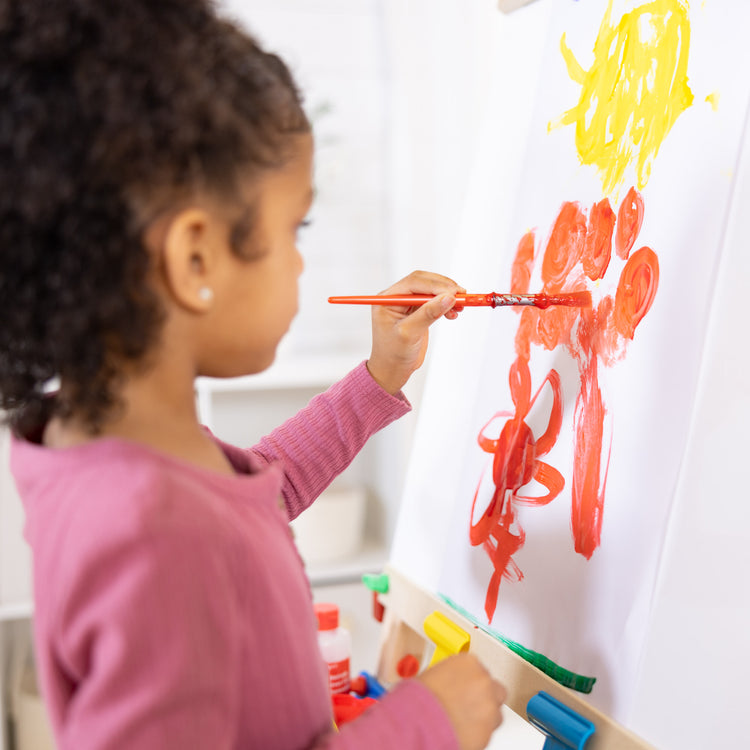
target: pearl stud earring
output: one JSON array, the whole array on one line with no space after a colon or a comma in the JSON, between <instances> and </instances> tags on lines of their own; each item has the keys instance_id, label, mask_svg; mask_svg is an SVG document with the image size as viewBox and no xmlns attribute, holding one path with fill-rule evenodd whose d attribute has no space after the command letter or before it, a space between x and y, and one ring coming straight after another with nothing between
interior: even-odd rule
<instances>
[{"instance_id":1,"label":"pearl stud earring","mask_svg":"<svg viewBox=\"0 0 750 750\"><path fill-rule=\"evenodd\" d=\"M210 302L213 300L214 294L213 290L209 287L203 287L198 290L198 295L201 300L206 302Z\"/></svg>"}]
</instances>

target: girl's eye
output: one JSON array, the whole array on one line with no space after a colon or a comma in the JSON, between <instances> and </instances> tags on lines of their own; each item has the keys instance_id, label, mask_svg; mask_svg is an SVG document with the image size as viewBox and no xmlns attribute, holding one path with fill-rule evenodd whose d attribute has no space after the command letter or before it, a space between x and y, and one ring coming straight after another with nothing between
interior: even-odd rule
<instances>
[{"instance_id":1,"label":"girl's eye","mask_svg":"<svg viewBox=\"0 0 750 750\"><path fill-rule=\"evenodd\" d=\"M310 219L305 219L298 224L296 229L296 233L298 236L300 232L304 229L310 226L312 222Z\"/></svg>"}]
</instances>

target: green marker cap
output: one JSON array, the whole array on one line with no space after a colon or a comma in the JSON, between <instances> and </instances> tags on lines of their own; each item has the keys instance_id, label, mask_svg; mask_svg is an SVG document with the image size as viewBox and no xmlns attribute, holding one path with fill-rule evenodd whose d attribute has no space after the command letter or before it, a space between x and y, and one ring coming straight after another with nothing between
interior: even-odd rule
<instances>
[{"instance_id":1,"label":"green marker cap","mask_svg":"<svg viewBox=\"0 0 750 750\"><path fill-rule=\"evenodd\" d=\"M387 574L381 574L377 575L373 574L366 574L361 577L364 584L369 590L384 594L388 593L389 587L389 578Z\"/></svg>"}]
</instances>

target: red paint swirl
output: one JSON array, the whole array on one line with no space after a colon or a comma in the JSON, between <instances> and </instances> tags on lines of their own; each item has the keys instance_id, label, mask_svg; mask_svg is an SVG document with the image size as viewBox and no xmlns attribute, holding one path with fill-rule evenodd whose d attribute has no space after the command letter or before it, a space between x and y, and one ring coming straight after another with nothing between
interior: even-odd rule
<instances>
[{"instance_id":1,"label":"red paint swirl","mask_svg":"<svg viewBox=\"0 0 750 750\"><path fill-rule=\"evenodd\" d=\"M541 272L545 292L551 294L560 293L568 280L568 276L581 257L585 245L587 230L586 218L578 203L572 202L565 202L561 208L550 235L544 255Z\"/></svg>"},{"instance_id":2,"label":"red paint swirl","mask_svg":"<svg viewBox=\"0 0 750 750\"><path fill-rule=\"evenodd\" d=\"M631 256L622 271L615 298L614 313L614 324L617 331L626 338L632 340L637 326L650 309L657 291L659 278L659 267L657 255L649 247L642 247Z\"/></svg>"},{"instance_id":3,"label":"red paint swirl","mask_svg":"<svg viewBox=\"0 0 750 750\"><path fill-rule=\"evenodd\" d=\"M582 261L583 270L587 277L593 281L601 279L606 272L611 258L612 246L612 240L615 224L615 215L610 205L609 200L605 199L593 205L589 217L589 221Z\"/></svg>"},{"instance_id":4,"label":"red paint swirl","mask_svg":"<svg viewBox=\"0 0 750 750\"><path fill-rule=\"evenodd\" d=\"M615 242L617 255L622 259L626 259L640 232L644 215L644 204L641 194L632 186L622 202L618 211L617 228Z\"/></svg>"}]
</instances>

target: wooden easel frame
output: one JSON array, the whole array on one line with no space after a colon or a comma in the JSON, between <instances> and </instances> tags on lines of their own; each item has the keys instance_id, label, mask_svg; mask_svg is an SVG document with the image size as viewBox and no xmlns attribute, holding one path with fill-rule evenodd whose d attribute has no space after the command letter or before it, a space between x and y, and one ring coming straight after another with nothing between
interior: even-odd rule
<instances>
[{"instance_id":1,"label":"wooden easel frame","mask_svg":"<svg viewBox=\"0 0 750 750\"><path fill-rule=\"evenodd\" d=\"M392 566L387 566L384 572L388 575L389 585L388 592L378 596L385 609L377 677L385 683L397 682L396 666L400 658L411 652L426 663L424 657L431 646L422 628L425 617L435 611L441 612L470 634L471 640L469 651L477 655L495 678L501 681L508 689L507 706L521 717L526 718L526 706L529 700L540 691L546 692L594 724L597 729L586 745L587 750L655 750L652 746L616 722L605 714L590 706L579 694L564 687L523 659L434 595L419 587Z\"/></svg>"}]
</instances>

